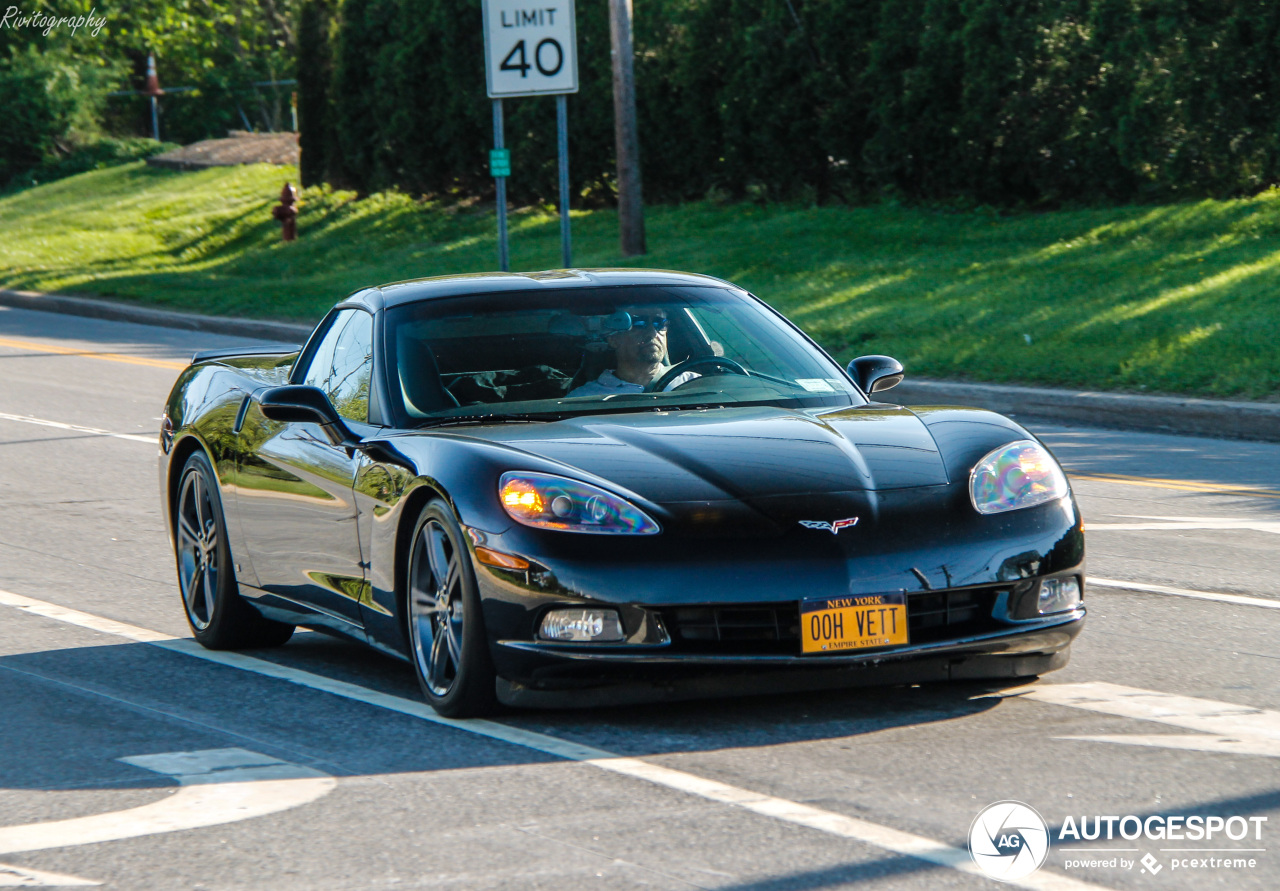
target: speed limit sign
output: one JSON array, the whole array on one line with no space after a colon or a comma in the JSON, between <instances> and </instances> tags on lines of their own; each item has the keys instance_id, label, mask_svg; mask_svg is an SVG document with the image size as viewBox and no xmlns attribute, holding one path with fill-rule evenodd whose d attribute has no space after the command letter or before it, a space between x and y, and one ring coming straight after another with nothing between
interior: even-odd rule
<instances>
[{"instance_id":1,"label":"speed limit sign","mask_svg":"<svg viewBox=\"0 0 1280 891\"><path fill-rule=\"evenodd\" d=\"M487 89L489 97L496 98L549 94L577 93L578 88L574 0L484 0L483 7Z\"/></svg>"}]
</instances>

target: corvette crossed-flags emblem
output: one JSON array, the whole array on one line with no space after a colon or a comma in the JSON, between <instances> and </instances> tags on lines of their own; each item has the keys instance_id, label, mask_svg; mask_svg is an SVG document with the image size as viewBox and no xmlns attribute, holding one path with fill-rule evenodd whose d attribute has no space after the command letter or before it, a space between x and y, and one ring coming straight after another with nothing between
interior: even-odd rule
<instances>
[{"instance_id":1,"label":"corvette crossed-flags emblem","mask_svg":"<svg viewBox=\"0 0 1280 891\"><path fill-rule=\"evenodd\" d=\"M855 526L860 518L852 517L836 520L832 522L805 520L799 521L800 525L812 529L819 529L829 531L833 534L837 534L841 529Z\"/></svg>"}]
</instances>

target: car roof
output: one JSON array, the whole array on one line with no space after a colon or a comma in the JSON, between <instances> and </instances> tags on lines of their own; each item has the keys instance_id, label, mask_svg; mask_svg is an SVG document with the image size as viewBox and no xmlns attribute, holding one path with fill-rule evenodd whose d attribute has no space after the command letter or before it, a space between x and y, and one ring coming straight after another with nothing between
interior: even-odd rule
<instances>
[{"instance_id":1,"label":"car roof","mask_svg":"<svg viewBox=\"0 0 1280 891\"><path fill-rule=\"evenodd\" d=\"M431 277L385 284L353 294L346 300L390 307L421 300L481 293L532 291L541 289L602 288L646 285L736 287L729 282L710 276L665 270L635 269L561 269L537 272L517 273L488 272Z\"/></svg>"}]
</instances>

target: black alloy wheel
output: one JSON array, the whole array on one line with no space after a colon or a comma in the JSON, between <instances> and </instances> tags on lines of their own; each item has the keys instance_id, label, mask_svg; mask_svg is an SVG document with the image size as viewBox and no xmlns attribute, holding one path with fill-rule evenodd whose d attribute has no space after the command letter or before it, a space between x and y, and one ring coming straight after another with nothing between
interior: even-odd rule
<instances>
[{"instance_id":1,"label":"black alloy wheel","mask_svg":"<svg viewBox=\"0 0 1280 891\"><path fill-rule=\"evenodd\" d=\"M188 459L181 474L175 516L175 552L180 590L187 619L197 641L209 649L230 649L280 646L293 634L294 626L264 618L240 597L234 573L217 482L211 465L204 453L198 451Z\"/></svg>"},{"instance_id":2,"label":"black alloy wheel","mask_svg":"<svg viewBox=\"0 0 1280 891\"><path fill-rule=\"evenodd\" d=\"M412 662L426 701L438 712L446 717L471 717L490 713L496 708L495 673L481 615L478 591L469 553L461 529L447 504L437 499L426 506L416 523L408 567L407 616Z\"/></svg>"}]
</instances>

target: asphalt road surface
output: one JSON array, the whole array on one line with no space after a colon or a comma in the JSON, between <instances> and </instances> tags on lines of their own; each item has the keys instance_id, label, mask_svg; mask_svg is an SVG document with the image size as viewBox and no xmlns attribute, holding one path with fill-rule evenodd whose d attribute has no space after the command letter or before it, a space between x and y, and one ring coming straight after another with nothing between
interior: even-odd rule
<instances>
[{"instance_id":1,"label":"asphalt road surface","mask_svg":"<svg viewBox=\"0 0 1280 891\"><path fill-rule=\"evenodd\" d=\"M1068 668L1022 688L957 685L858 690L579 711L511 712L489 722L443 721L421 703L408 666L308 631L280 650L246 656L204 653L188 637L158 503L155 438L163 397L193 349L231 344L225 337L0 308L0 887L99 885L115 889L651 888L771 891L852 887L921 889L999 887L974 867L966 848L975 816L995 801L1022 801L1043 816L1052 845L1041 868L1018 881L1029 888L1278 888L1280 874L1280 446L1033 425L1069 469L1088 526L1090 617ZM1034 825L1007 843L1034 845ZM1211 840L1181 828L1213 826Z\"/></svg>"}]
</instances>

